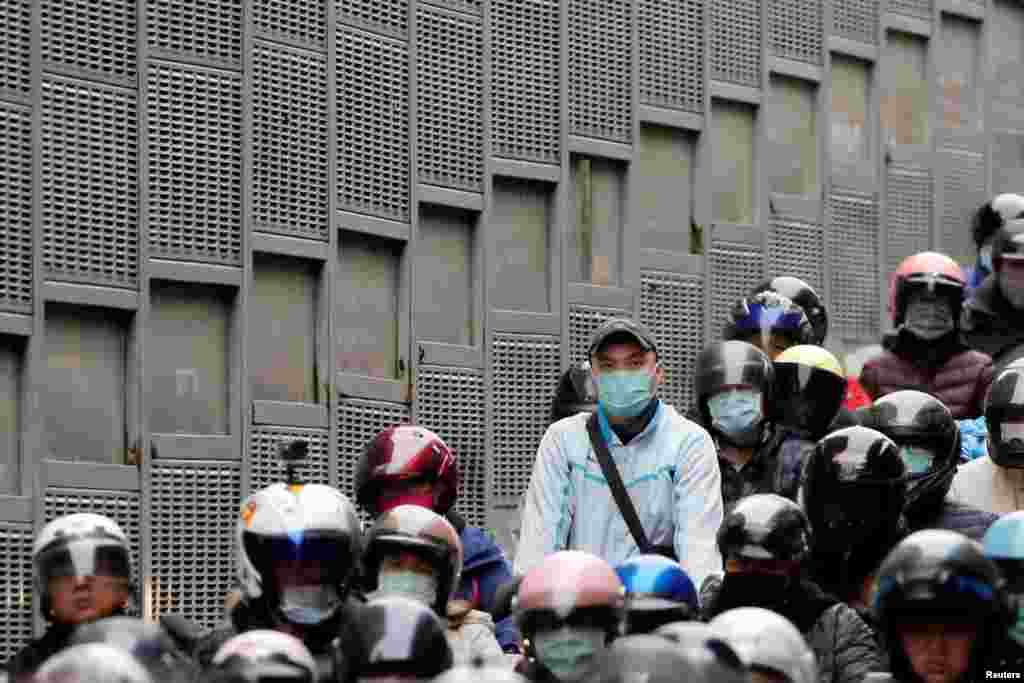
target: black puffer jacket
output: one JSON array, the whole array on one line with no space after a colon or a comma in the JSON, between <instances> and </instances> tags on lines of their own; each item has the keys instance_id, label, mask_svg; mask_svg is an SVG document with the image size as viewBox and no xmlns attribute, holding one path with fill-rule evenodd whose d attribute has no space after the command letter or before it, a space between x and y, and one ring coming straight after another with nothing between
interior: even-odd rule
<instances>
[{"instance_id":1,"label":"black puffer jacket","mask_svg":"<svg viewBox=\"0 0 1024 683\"><path fill-rule=\"evenodd\" d=\"M24 683L30 679L41 665L49 658L69 646L69 642L74 630L74 626L60 625L53 624L49 627L41 638L34 640L29 643L4 665L10 683Z\"/></svg>"},{"instance_id":2,"label":"black puffer jacket","mask_svg":"<svg viewBox=\"0 0 1024 683\"><path fill-rule=\"evenodd\" d=\"M774 493L796 501L804 461L815 445L773 427L771 435L760 445L749 462L738 469L729 461L719 455L723 501L727 512L739 500L750 495L762 493Z\"/></svg>"},{"instance_id":3,"label":"black puffer jacket","mask_svg":"<svg viewBox=\"0 0 1024 683\"><path fill-rule=\"evenodd\" d=\"M958 532L967 536L973 540L980 542L991 524L999 519L999 515L994 514L969 505L959 503L946 499L939 509L929 514L925 514L918 516L908 516L907 520L910 532L926 529L940 529Z\"/></svg>"},{"instance_id":4,"label":"black puffer jacket","mask_svg":"<svg viewBox=\"0 0 1024 683\"><path fill-rule=\"evenodd\" d=\"M989 355L997 367L997 372L1010 358L1019 354L1024 343L1024 316L1009 303L998 286L995 274L988 276L963 306L960 325L965 340L970 347Z\"/></svg>"}]
</instances>

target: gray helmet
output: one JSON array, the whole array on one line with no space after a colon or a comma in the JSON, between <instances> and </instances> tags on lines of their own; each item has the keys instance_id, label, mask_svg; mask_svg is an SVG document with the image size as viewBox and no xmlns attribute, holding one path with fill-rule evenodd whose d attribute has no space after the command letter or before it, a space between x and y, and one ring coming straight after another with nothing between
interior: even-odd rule
<instances>
[{"instance_id":1,"label":"gray helmet","mask_svg":"<svg viewBox=\"0 0 1024 683\"><path fill-rule=\"evenodd\" d=\"M814 654L797 628L788 620L775 612L755 607L742 607L723 612L708 624L716 634L729 643L752 670L762 669L785 676L789 683L815 683L818 679L818 671Z\"/></svg>"},{"instance_id":2,"label":"gray helmet","mask_svg":"<svg viewBox=\"0 0 1024 683\"><path fill-rule=\"evenodd\" d=\"M153 679L142 664L127 652L105 643L88 643L70 647L50 657L37 671L34 678L34 683L154 683Z\"/></svg>"}]
</instances>

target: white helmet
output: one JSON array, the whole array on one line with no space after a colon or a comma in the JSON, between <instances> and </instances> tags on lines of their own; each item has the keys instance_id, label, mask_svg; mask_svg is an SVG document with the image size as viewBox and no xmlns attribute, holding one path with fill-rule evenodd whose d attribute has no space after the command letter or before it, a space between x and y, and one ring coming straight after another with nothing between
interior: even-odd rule
<instances>
[{"instance_id":1,"label":"white helmet","mask_svg":"<svg viewBox=\"0 0 1024 683\"><path fill-rule=\"evenodd\" d=\"M55 654L44 662L33 678L34 683L154 683L146 668L130 654L109 644L101 643L89 643L72 646Z\"/></svg>"},{"instance_id":2,"label":"white helmet","mask_svg":"<svg viewBox=\"0 0 1024 683\"><path fill-rule=\"evenodd\" d=\"M247 498L242 506L237 526L237 546L240 588L246 601L264 598L280 617L290 623L306 626L320 624L336 616L342 606L360 555L360 524L354 507L346 496L330 486L315 484L286 484L278 483L258 491Z\"/></svg>"},{"instance_id":3,"label":"white helmet","mask_svg":"<svg viewBox=\"0 0 1024 683\"><path fill-rule=\"evenodd\" d=\"M231 638L220 647L212 659L212 666L217 667L229 666L235 658L247 664L292 665L301 669L310 680L316 680L318 671L315 659L303 642L294 636L279 631L258 629L246 632Z\"/></svg>"},{"instance_id":4,"label":"white helmet","mask_svg":"<svg viewBox=\"0 0 1024 683\"><path fill-rule=\"evenodd\" d=\"M36 589L39 596L42 614L48 616L50 599L48 588L51 579L60 577L110 576L131 580L131 554L128 539L116 522L105 516L92 513L76 513L61 517L50 522L40 531L35 540L32 553Z\"/></svg>"},{"instance_id":5,"label":"white helmet","mask_svg":"<svg viewBox=\"0 0 1024 683\"><path fill-rule=\"evenodd\" d=\"M769 610L753 607L743 607L725 611L708 624L717 635L731 644L743 660L753 669L763 668L785 676L790 683L817 683L818 674L815 656L798 629L786 618Z\"/></svg>"}]
</instances>

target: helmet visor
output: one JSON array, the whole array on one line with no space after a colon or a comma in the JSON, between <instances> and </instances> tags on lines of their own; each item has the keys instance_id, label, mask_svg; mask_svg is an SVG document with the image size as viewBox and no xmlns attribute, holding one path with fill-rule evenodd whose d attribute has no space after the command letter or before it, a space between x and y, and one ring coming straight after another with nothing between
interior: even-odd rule
<instances>
[{"instance_id":1,"label":"helmet visor","mask_svg":"<svg viewBox=\"0 0 1024 683\"><path fill-rule=\"evenodd\" d=\"M36 569L41 579L48 584L51 580L66 578L103 577L129 580L131 575L130 561L126 549L105 539L82 538L54 545L40 553L36 561Z\"/></svg>"},{"instance_id":2,"label":"helmet visor","mask_svg":"<svg viewBox=\"0 0 1024 683\"><path fill-rule=\"evenodd\" d=\"M846 379L827 370L797 363L776 363L775 368L776 394L774 403L778 412L778 421L786 428L806 437L817 438L826 433L839 411L846 392Z\"/></svg>"}]
</instances>

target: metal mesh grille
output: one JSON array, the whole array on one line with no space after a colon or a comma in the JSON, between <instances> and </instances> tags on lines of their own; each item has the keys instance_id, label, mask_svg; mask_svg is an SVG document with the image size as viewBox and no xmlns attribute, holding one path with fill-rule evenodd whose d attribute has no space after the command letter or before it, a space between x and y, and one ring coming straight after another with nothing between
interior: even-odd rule
<instances>
[{"instance_id":1,"label":"metal mesh grille","mask_svg":"<svg viewBox=\"0 0 1024 683\"><path fill-rule=\"evenodd\" d=\"M888 0L887 10L895 13L917 17L931 20L932 16L932 4L931 0Z\"/></svg>"},{"instance_id":2,"label":"metal mesh grille","mask_svg":"<svg viewBox=\"0 0 1024 683\"><path fill-rule=\"evenodd\" d=\"M278 37L309 44L323 48L326 37L326 9L324 0L255 0L252 4L253 20L256 31L269 37Z\"/></svg>"},{"instance_id":3,"label":"metal mesh grille","mask_svg":"<svg viewBox=\"0 0 1024 683\"><path fill-rule=\"evenodd\" d=\"M721 340L723 327L736 303L753 286L760 282L763 276L763 255L756 245L713 240L709 258L709 263L711 278L711 317L709 335L712 340Z\"/></svg>"},{"instance_id":4,"label":"metal mesh grille","mask_svg":"<svg viewBox=\"0 0 1024 683\"><path fill-rule=\"evenodd\" d=\"M941 251L962 262L968 262L972 257L972 243L969 230L974 213L985 199L985 158L983 153L961 150L943 150L939 153L943 159L943 191L942 236Z\"/></svg>"},{"instance_id":5,"label":"metal mesh grille","mask_svg":"<svg viewBox=\"0 0 1024 683\"><path fill-rule=\"evenodd\" d=\"M758 88L761 84L761 9L759 0L731 0L727 2L712 1L712 43L711 78L718 80Z\"/></svg>"},{"instance_id":6,"label":"metal mesh grille","mask_svg":"<svg viewBox=\"0 0 1024 683\"><path fill-rule=\"evenodd\" d=\"M930 249L931 238L933 181L931 171L922 167L891 165L887 168L886 193L886 273L892 273L902 260L908 256Z\"/></svg>"},{"instance_id":7,"label":"metal mesh grille","mask_svg":"<svg viewBox=\"0 0 1024 683\"><path fill-rule=\"evenodd\" d=\"M484 399L483 376L478 370L422 366L418 374L416 416L417 423L437 433L455 452L459 462L460 489L456 507L471 525L486 529L487 515L487 499L486 480L487 456L485 452Z\"/></svg>"},{"instance_id":8,"label":"metal mesh grille","mask_svg":"<svg viewBox=\"0 0 1024 683\"><path fill-rule=\"evenodd\" d=\"M33 535L30 525L4 522L0 524L0 546L4 551L0 557L0 659L5 661L14 656L32 638L32 616L33 576L31 558Z\"/></svg>"},{"instance_id":9,"label":"metal mesh grille","mask_svg":"<svg viewBox=\"0 0 1024 683\"><path fill-rule=\"evenodd\" d=\"M769 241L769 253L770 271L772 275L790 275L802 279L818 292L822 291L824 280L823 272L825 255L824 234L820 225L799 219L787 217L779 217L772 220Z\"/></svg>"},{"instance_id":10,"label":"metal mesh grille","mask_svg":"<svg viewBox=\"0 0 1024 683\"><path fill-rule=\"evenodd\" d=\"M633 318L632 313L625 310L607 309L578 305L571 305L569 311L569 328L570 362L578 362L588 360L588 355L590 339L596 329L606 320L617 317L628 318Z\"/></svg>"},{"instance_id":11,"label":"metal mesh grille","mask_svg":"<svg viewBox=\"0 0 1024 683\"><path fill-rule=\"evenodd\" d=\"M339 152L338 171L339 203L341 208L403 221L409 218L410 157L409 144L409 63L405 44L353 30L339 29L337 39L337 69L346 76L339 81L337 107Z\"/></svg>"},{"instance_id":12,"label":"metal mesh grille","mask_svg":"<svg viewBox=\"0 0 1024 683\"><path fill-rule=\"evenodd\" d=\"M408 18L408 0L347 0L337 4L338 8L339 20L345 23L397 36L405 36L407 32Z\"/></svg>"},{"instance_id":13,"label":"metal mesh grille","mask_svg":"<svg viewBox=\"0 0 1024 683\"><path fill-rule=\"evenodd\" d=\"M422 6L418 10L417 43L417 76L418 170L420 182L473 191L482 191L483 167L482 94L482 30L479 22Z\"/></svg>"},{"instance_id":14,"label":"metal mesh grille","mask_svg":"<svg viewBox=\"0 0 1024 683\"><path fill-rule=\"evenodd\" d=\"M185 55L204 60L221 63L238 64L241 60L242 24L242 0L218 0L211 2L204 0L147 0L147 20L149 44L151 49Z\"/></svg>"},{"instance_id":15,"label":"metal mesh grille","mask_svg":"<svg viewBox=\"0 0 1024 683\"><path fill-rule=\"evenodd\" d=\"M318 429L302 429L272 426L252 427L248 460L250 467L250 491L254 491L284 480L285 471L278 454L278 448L280 444L298 439L306 439L309 443L308 457L299 471L301 479L306 483L329 484L330 478L330 465L327 430Z\"/></svg>"},{"instance_id":16,"label":"metal mesh grille","mask_svg":"<svg viewBox=\"0 0 1024 683\"><path fill-rule=\"evenodd\" d=\"M150 248L152 255L231 264L241 264L241 124L240 75L192 66L151 63L148 72L149 99L150 187L149 227Z\"/></svg>"},{"instance_id":17,"label":"metal mesh grille","mask_svg":"<svg viewBox=\"0 0 1024 683\"><path fill-rule=\"evenodd\" d=\"M822 64L823 14L823 6L821 2L807 2L803 0L771 0L769 7L769 39L772 53L778 56L818 65Z\"/></svg>"},{"instance_id":18,"label":"metal mesh grille","mask_svg":"<svg viewBox=\"0 0 1024 683\"><path fill-rule=\"evenodd\" d=\"M555 0L537 0L526 4L519 0L491 0L493 101L492 140L494 153L498 156L552 163L559 163L559 3Z\"/></svg>"},{"instance_id":19,"label":"metal mesh grille","mask_svg":"<svg viewBox=\"0 0 1024 683\"><path fill-rule=\"evenodd\" d=\"M551 400L560 378L560 344L558 338L537 335L495 334L493 352L494 460L493 492L497 496L519 497L528 486L538 446L549 423Z\"/></svg>"},{"instance_id":20,"label":"metal mesh grille","mask_svg":"<svg viewBox=\"0 0 1024 683\"><path fill-rule=\"evenodd\" d=\"M830 238L831 286L832 297L831 316L837 331L848 337L876 340L879 332L879 296L880 276L878 262L878 233L879 213L876 196L867 194L837 189L832 191L828 201L828 214Z\"/></svg>"},{"instance_id":21,"label":"metal mesh grille","mask_svg":"<svg viewBox=\"0 0 1024 683\"><path fill-rule=\"evenodd\" d=\"M152 469L151 549L153 580L153 619L165 611L177 613L206 626L214 626L223 620L223 600L235 581L235 530L240 501L240 464L234 462L206 463L190 461L155 460Z\"/></svg>"},{"instance_id":22,"label":"metal mesh grille","mask_svg":"<svg viewBox=\"0 0 1024 683\"><path fill-rule=\"evenodd\" d=\"M61 65L119 76L134 77L136 62L136 6L133 0L46 0L41 3L42 55L45 63Z\"/></svg>"},{"instance_id":23,"label":"metal mesh grille","mask_svg":"<svg viewBox=\"0 0 1024 683\"><path fill-rule=\"evenodd\" d=\"M479 14L481 10L481 0L425 0L436 4L446 6L458 11L466 12L475 14Z\"/></svg>"},{"instance_id":24,"label":"metal mesh grille","mask_svg":"<svg viewBox=\"0 0 1024 683\"><path fill-rule=\"evenodd\" d=\"M874 45L877 41L877 27L879 19L879 0L832 0L832 10L833 22L832 33L838 36Z\"/></svg>"},{"instance_id":25,"label":"metal mesh grille","mask_svg":"<svg viewBox=\"0 0 1024 683\"><path fill-rule=\"evenodd\" d=\"M337 487L355 502L354 478L359 459L370 440L379 432L391 426L410 423L410 413L407 405L361 399L343 398L338 401L338 468ZM365 522L370 518L365 511L360 509L361 519Z\"/></svg>"},{"instance_id":26,"label":"metal mesh grille","mask_svg":"<svg viewBox=\"0 0 1024 683\"><path fill-rule=\"evenodd\" d=\"M0 213L5 218L0 226L0 308L7 310L24 311L32 309L32 162L31 113L29 109L0 103L0 156L3 160L0 170Z\"/></svg>"},{"instance_id":27,"label":"metal mesh grille","mask_svg":"<svg viewBox=\"0 0 1024 683\"><path fill-rule=\"evenodd\" d=\"M631 142L632 116L632 55L631 34L632 30L631 3L614 0L569 0L569 102L570 128L572 133L597 138L623 142Z\"/></svg>"},{"instance_id":28,"label":"metal mesh grille","mask_svg":"<svg viewBox=\"0 0 1024 683\"><path fill-rule=\"evenodd\" d=\"M0 6L0 90L27 96L31 90L31 70L30 66L31 48L31 3L27 0L8 0Z\"/></svg>"},{"instance_id":29,"label":"metal mesh grille","mask_svg":"<svg viewBox=\"0 0 1024 683\"><path fill-rule=\"evenodd\" d=\"M688 275L648 271L641 276L640 319L648 328L658 344L659 357L665 372L665 382L660 391L661 397L674 406L682 413L686 412L692 400L692 382L694 360L703 346L704 326L704 315L703 278Z\"/></svg>"},{"instance_id":30,"label":"metal mesh grille","mask_svg":"<svg viewBox=\"0 0 1024 683\"><path fill-rule=\"evenodd\" d=\"M704 80L703 76L705 7L704 0L640 0L637 11L638 29L642 38L639 42L640 98L642 102L670 108L702 113L704 109Z\"/></svg>"},{"instance_id":31,"label":"metal mesh grille","mask_svg":"<svg viewBox=\"0 0 1024 683\"><path fill-rule=\"evenodd\" d=\"M137 282L138 256L137 118L134 93L121 89L47 77L42 88L43 133L42 198L44 234L43 243L43 266L48 277L64 280L133 287Z\"/></svg>"},{"instance_id":32,"label":"metal mesh grille","mask_svg":"<svg viewBox=\"0 0 1024 683\"><path fill-rule=\"evenodd\" d=\"M328 237L327 194L327 162L325 142L327 134L326 57L321 54L277 46L257 41L251 55L254 78L253 117L253 216L257 229L295 234L325 241Z\"/></svg>"}]
</instances>

